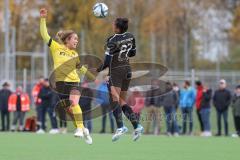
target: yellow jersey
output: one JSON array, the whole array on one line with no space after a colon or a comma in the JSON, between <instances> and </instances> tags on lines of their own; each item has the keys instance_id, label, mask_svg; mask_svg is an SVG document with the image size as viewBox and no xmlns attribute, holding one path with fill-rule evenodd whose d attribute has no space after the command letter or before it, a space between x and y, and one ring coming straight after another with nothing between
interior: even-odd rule
<instances>
[{"instance_id":1,"label":"yellow jersey","mask_svg":"<svg viewBox=\"0 0 240 160\"><path fill-rule=\"evenodd\" d=\"M61 44L60 44L52 39L49 35L47 31L46 23L46 19L45 18L41 18L40 21L40 32L43 39L45 43L47 43L50 49L54 64L54 72L55 82L61 81L68 82L80 82L80 78L78 72L77 65L81 64L80 63L80 60L77 52L73 50L68 49L68 48ZM83 66L80 70L81 73L85 74L87 71L88 70L84 67Z\"/></svg>"}]
</instances>

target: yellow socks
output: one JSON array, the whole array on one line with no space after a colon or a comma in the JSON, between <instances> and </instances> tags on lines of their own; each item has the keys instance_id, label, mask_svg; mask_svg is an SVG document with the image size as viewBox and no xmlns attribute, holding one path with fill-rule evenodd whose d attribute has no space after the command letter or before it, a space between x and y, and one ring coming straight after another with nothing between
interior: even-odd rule
<instances>
[{"instance_id":1,"label":"yellow socks","mask_svg":"<svg viewBox=\"0 0 240 160\"><path fill-rule=\"evenodd\" d=\"M72 110L74 122L73 122L76 128L84 128L82 115L82 111L80 107L80 105L76 104L78 105L75 105L71 106L71 110Z\"/></svg>"}]
</instances>

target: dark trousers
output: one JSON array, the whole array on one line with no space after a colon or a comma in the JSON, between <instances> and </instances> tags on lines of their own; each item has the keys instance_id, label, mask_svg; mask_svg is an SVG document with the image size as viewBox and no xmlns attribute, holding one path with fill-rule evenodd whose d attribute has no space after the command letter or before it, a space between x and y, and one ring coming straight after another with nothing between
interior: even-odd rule
<instances>
[{"instance_id":1,"label":"dark trousers","mask_svg":"<svg viewBox=\"0 0 240 160\"><path fill-rule=\"evenodd\" d=\"M200 115L201 113L201 117L203 124L203 131L208 132L211 130L210 121L210 108L203 108L202 110L201 108Z\"/></svg>"},{"instance_id":2,"label":"dark trousers","mask_svg":"<svg viewBox=\"0 0 240 160\"><path fill-rule=\"evenodd\" d=\"M88 129L91 134L92 130L92 126L91 113L89 109L88 112L83 112L83 119L84 127Z\"/></svg>"},{"instance_id":3,"label":"dark trousers","mask_svg":"<svg viewBox=\"0 0 240 160\"><path fill-rule=\"evenodd\" d=\"M51 122L52 129L57 129L58 128L56 114L54 110L54 106L50 107L49 107L47 111Z\"/></svg>"},{"instance_id":4,"label":"dark trousers","mask_svg":"<svg viewBox=\"0 0 240 160\"><path fill-rule=\"evenodd\" d=\"M41 129L45 130L46 128L46 113L48 113L50 121L51 121L51 125L53 129L56 129L57 127L57 122L56 115L54 111L54 108L53 107L49 107L42 106L38 107L40 108L40 115Z\"/></svg>"},{"instance_id":5,"label":"dark trousers","mask_svg":"<svg viewBox=\"0 0 240 160\"><path fill-rule=\"evenodd\" d=\"M17 126L16 125L19 119L19 123L22 128L24 124L24 122L25 112L17 111L14 112L13 126Z\"/></svg>"},{"instance_id":6,"label":"dark trousers","mask_svg":"<svg viewBox=\"0 0 240 160\"><path fill-rule=\"evenodd\" d=\"M187 126L187 121L189 121L189 134L193 133L192 132L193 124L192 109L193 111L192 107L185 107L187 108L182 108L182 115L183 125L182 134L186 134Z\"/></svg>"},{"instance_id":7,"label":"dark trousers","mask_svg":"<svg viewBox=\"0 0 240 160\"><path fill-rule=\"evenodd\" d=\"M217 111L217 123L218 133L216 134L221 135L221 117L223 117L224 123L224 129L226 137L228 134L228 110L224 110L226 111Z\"/></svg>"},{"instance_id":8,"label":"dark trousers","mask_svg":"<svg viewBox=\"0 0 240 160\"><path fill-rule=\"evenodd\" d=\"M41 112L40 114L41 110L39 106L40 105L36 105L36 109L37 123L37 129L40 129L41 117Z\"/></svg>"},{"instance_id":9,"label":"dark trousers","mask_svg":"<svg viewBox=\"0 0 240 160\"><path fill-rule=\"evenodd\" d=\"M178 126L177 121L176 110L174 106L170 107L164 107L165 115L166 115L165 119L166 119L167 132L170 133L175 134L173 133L178 133Z\"/></svg>"},{"instance_id":10,"label":"dark trousers","mask_svg":"<svg viewBox=\"0 0 240 160\"><path fill-rule=\"evenodd\" d=\"M239 137L240 135L240 116L234 116L234 123L236 131L236 132L238 135Z\"/></svg>"},{"instance_id":11,"label":"dark trousers","mask_svg":"<svg viewBox=\"0 0 240 160\"><path fill-rule=\"evenodd\" d=\"M196 111L197 115L199 121L200 127L201 132L203 132L203 123L200 112L202 110L198 110Z\"/></svg>"},{"instance_id":12,"label":"dark trousers","mask_svg":"<svg viewBox=\"0 0 240 160\"><path fill-rule=\"evenodd\" d=\"M1 117L2 127L2 131L9 131L10 127L10 113L6 110L2 110L1 113Z\"/></svg>"},{"instance_id":13,"label":"dark trousers","mask_svg":"<svg viewBox=\"0 0 240 160\"><path fill-rule=\"evenodd\" d=\"M101 132L105 133L106 125L107 114L109 115L110 125L112 134L114 131L114 121L113 114L110 108L110 105L103 105L101 106L102 110L102 128Z\"/></svg>"}]
</instances>

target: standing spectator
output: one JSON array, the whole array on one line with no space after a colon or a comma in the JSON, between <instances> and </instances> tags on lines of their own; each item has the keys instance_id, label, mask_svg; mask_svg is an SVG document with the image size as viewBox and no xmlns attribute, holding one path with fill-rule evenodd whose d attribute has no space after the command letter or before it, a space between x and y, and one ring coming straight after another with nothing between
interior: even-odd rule
<instances>
[{"instance_id":1,"label":"standing spectator","mask_svg":"<svg viewBox=\"0 0 240 160\"><path fill-rule=\"evenodd\" d=\"M84 82L82 85L83 91L82 89L81 96L79 101L83 114L83 122L85 127L88 128L88 129L90 133L92 132L92 128L91 111L91 105L93 98L93 92L89 87L87 82Z\"/></svg>"},{"instance_id":2,"label":"standing spectator","mask_svg":"<svg viewBox=\"0 0 240 160\"><path fill-rule=\"evenodd\" d=\"M200 81L196 81L196 84L195 82L197 92L196 97L196 111L200 126L201 134L203 131L203 124L200 112L201 110L201 102L203 97L203 93L204 87L202 86L202 82Z\"/></svg>"},{"instance_id":3,"label":"standing spectator","mask_svg":"<svg viewBox=\"0 0 240 160\"><path fill-rule=\"evenodd\" d=\"M96 98L97 104L99 104L101 106L102 114L102 128L100 132L101 133L105 133L106 131L106 124L107 114L108 114L110 121L111 134L112 133L114 133L114 119L110 104L109 100L108 85L106 81L104 81L98 86L96 94ZM107 77L104 79L107 80Z\"/></svg>"},{"instance_id":4,"label":"standing spectator","mask_svg":"<svg viewBox=\"0 0 240 160\"><path fill-rule=\"evenodd\" d=\"M219 89L215 91L213 98L213 102L217 112L217 123L218 131L216 135L217 136L221 136L221 117L223 116L224 123L225 135L226 136L228 136L228 109L231 102L231 94L229 90L225 88L227 87L227 85L225 80L223 78L219 83Z\"/></svg>"},{"instance_id":5,"label":"standing spectator","mask_svg":"<svg viewBox=\"0 0 240 160\"><path fill-rule=\"evenodd\" d=\"M2 127L2 131L9 131L10 127L10 115L8 109L8 100L11 94L10 87L9 83L5 82L2 86L3 87L0 91L0 107L1 115Z\"/></svg>"},{"instance_id":6,"label":"standing spectator","mask_svg":"<svg viewBox=\"0 0 240 160\"><path fill-rule=\"evenodd\" d=\"M180 90L180 102L179 100L181 111L182 111L183 123L183 127L182 134L186 134L187 123L187 119L189 119L189 132L190 136L192 134L193 124L193 119L192 114L193 110L193 106L195 102L196 95L195 91L191 86L190 82L189 81L185 81L184 84L183 89Z\"/></svg>"},{"instance_id":7,"label":"standing spectator","mask_svg":"<svg viewBox=\"0 0 240 160\"><path fill-rule=\"evenodd\" d=\"M60 133L59 128L58 130L58 125L56 116L55 109L56 106L59 101L59 98L57 93L53 91L52 90L51 104L49 108L48 107L48 112L51 122L52 129L48 132L51 134L55 134Z\"/></svg>"},{"instance_id":8,"label":"standing spectator","mask_svg":"<svg viewBox=\"0 0 240 160\"><path fill-rule=\"evenodd\" d=\"M139 122L141 116L141 112L144 107L145 103L144 96L141 94L140 89L139 87L134 87L132 90L132 94L128 97L127 102L131 107L134 113L136 113L136 115Z\"/></svg>"},{"instance_id":9,"label":"standing spectator","mask_svg":"<svg viewBox=\"0 0 240 160\"><path fill-rule=\"evenodd\" d=\"M207 87L204 87L202 93L202 99L200 101L200 112L201 118L203 125L203 133L200 135L204 136L209 137L207 136L212 136L211 132L210 119L211 103L210 105L212 94L212 90Z\"/></svg>"},{"instance_id":10,"label":"standing spectator","mask_svg":"<svg viewBox=\"0 0 240 160\"><path fill-rule=\"evenodd\" d=\"M55 119L53 117L52 112L49 112L49 108L51 111L52 105L52 100L53 92L52 92L49 84L48 79L45 79L43 83L43 85L38 95L38 99L42 100L41 101L41 102L38 107L39 107L40 117L40 129L35 133L42 134L40 133L45 133L46 127L45 121L46 117L46 113L48 112L51 123L52 124L54 124L53 127L54 130L49 131L53 134L55 134L59 132L57 128Z\"/></svg>"},{"instance_id":11,"label":"standing spectator","mask_svg":"<svg viewBox=\"0 0 240 160\"><path fill-rule=\"evenodd\" d=\"M178 104L178 95L176 91L172 90L171 91L162 96L161 97L161 101L164 108L165 114L166 117L165 117L167 129L167 135L172 136L170 135L178 136L178 127L176 113L176 107ZM168 88L172 88L171 83L169 82L166 83L167 87Z\"/></svg>"},{"instance_id":12,"label":"standing spectator","mask_svg":"<svg viewBox=\"0 0 240 160\"><path fill-rule=\"evenodd\" d=\"M30 109L30 100L28 94L23 92L22 87L20 86L18 86L15 93L12 93L10 97L9 96L8 104L8 108L9 112L14 112L14 117L13 122L11 128L12 131L14 131L16 130L16 126L19 119L19 131L23 131L24 129L24 121L25 113L29 111Z\"/></svg>"},{"instance_id":13,"label":"standing spectator","mask_svg":"<svg viewBox=\"0 0 240 160\"><path fill-rule=\"evenodd\" d=\"M240 85L238 85L235 90L235 93L232 99L232 108L234 121L236 132L236 134L233 134L232 137L239 137L240 135Z\"/></svg>"},{"instance_id":14,"label":"standing spectator","mask_svg":"<svg viewBox=\"0 0 240 160\"><path fill-rule=\"evenodd\" d=\"M36 109L37 119L37 129L40 129L40 117L41 119L40 114L40 110L39 106L41 102L41 101L38 97L40 91L43 86L44 80L43 76L42 78L41 76L38 81L34 86L32 90L32 95Z\"/></svg>"},{"instance_id":15,"label":"standing spectator","mask_svg":"<svg viewBox=\"0 0 240 160\"><path fill-rule=\"evenodd\" d=\"M159 97L157 96L158 94L158 90L155 89L159 87L159 80L155 79L153 79L151 83L152 83L151 88L151 90L147 92L147 93L146 97L145 102L147 113L147 122L146 127L145 134L149 134L150 132L149 133L151 122L155 123L154 124L153 127L153 131L155 135L156 135L160 134L161 122L161 117L160 110L161 104L159 102Z\"/></svg>"},{"instance_id":16,"label":"standing spectator","mask_svg":"<svg viewBox=\"0 0 240 160\"><path fill-rule=\"evenodd\" d=\"M173 90L176 94L178 98L178 103L176 103L176 107L175 105L176 111L177 111L179 103L180 91L179 87L177 83L173 83L173 87L172 88Z\"/></svg>"}]
</instances>

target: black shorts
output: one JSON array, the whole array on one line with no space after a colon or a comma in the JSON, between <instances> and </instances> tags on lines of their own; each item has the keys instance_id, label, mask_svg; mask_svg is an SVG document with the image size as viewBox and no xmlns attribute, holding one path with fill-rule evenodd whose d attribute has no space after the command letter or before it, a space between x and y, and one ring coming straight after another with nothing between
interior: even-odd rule
<instances>
[{"instance_id":1,"label":"black shorts","mask_svg":"<svg viewBox=\"0 0 240 160\"><path fill-rule=\"evenodd\" d=\"M68 99L70 94L72 90L78 90L81 94L81 89L82 91L80 83L76 82L69 82L59 81L57 82L56 83L56 91L60 99Z\"/></svg>"},{"instance_id":2,"label":"black shorts","mask_svg":"<svg viewBox=\"0 0 240 160\"><path fill-rule=\"evenodd\" d=\"M131 69L130 66L125 66L127 67L114 68L110 70L110 72L109 85L112 86L121 88L121 91L127 91L129 87L132 75Z\"/></svg>"}]
</instances>

